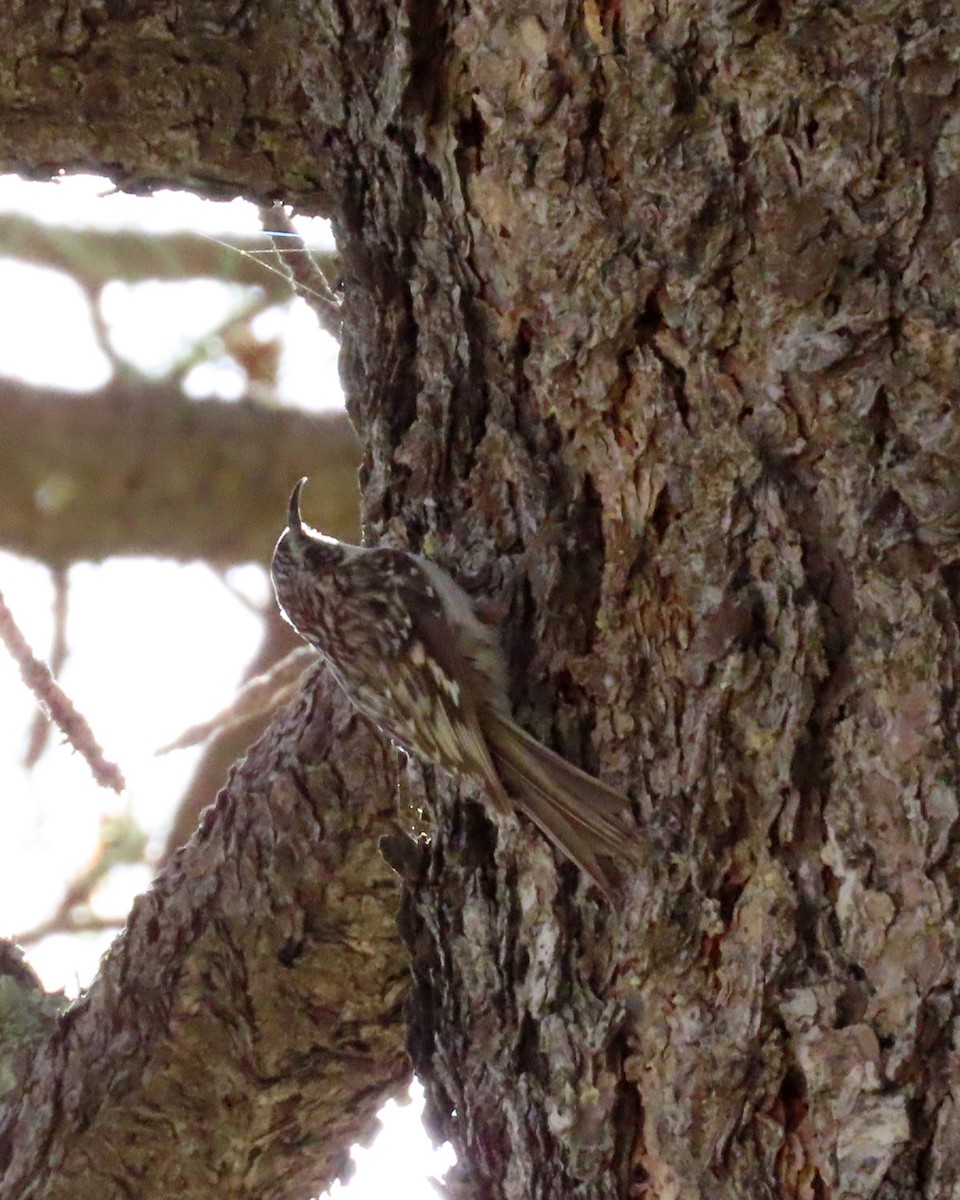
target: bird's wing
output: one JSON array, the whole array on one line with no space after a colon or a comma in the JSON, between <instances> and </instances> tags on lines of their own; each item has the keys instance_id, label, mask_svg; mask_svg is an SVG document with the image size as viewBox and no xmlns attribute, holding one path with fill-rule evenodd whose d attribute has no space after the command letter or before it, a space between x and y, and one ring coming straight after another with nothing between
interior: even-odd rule
<instances>
[{"instance_id":1,"label":"bird's wing","mask_svg":"<svg viewBox=\"0 0 960 1200\"><path fill-rule=\"evenodd\" d=\"M379 565L381 572L386 568L391 578L391 585L411 619L407 639L396 660L398 684L409 694L422 694L425 690L417 681L427 678L430 682L431 709L427 723L435 752L429 755L438 764L482 779L495 803L503 811L510 811L510 806L493 762L482 730L470 684L473 672L464 655L457 629L448 617L441 596L418 559L399 551L384 550L375 552L389 557Z\"/></svg>"}]
</instances>

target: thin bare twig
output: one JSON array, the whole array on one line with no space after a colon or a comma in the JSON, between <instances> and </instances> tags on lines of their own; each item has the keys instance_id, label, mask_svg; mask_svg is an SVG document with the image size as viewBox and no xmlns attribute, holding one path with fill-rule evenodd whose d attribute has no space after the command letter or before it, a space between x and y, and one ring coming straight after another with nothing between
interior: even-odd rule
<instances>
[{"instance_id":1,"label":"thin bare twig","mask_svg":"<svg viewBox=\"0 0 960 1200\"><path fill-rule=\"evenodd\" d=\"M282 206L260 206L260 217L264 230L271 238L283 271L290 280L298 294L302 296L314 311L322 327L339 342L341 334L341 311L340 304L324 273L310 254L298 232Z\"/></svg>"},{"instance_id":2,"label":"thin bare twig","mask_svg":"<svg viewBox=\"0 0 960 1200\"><path fill-rule=\"evenodd\" d=\"M119 767L107 760L89 725L54 679L48 667L35 657L0 593L0 638L18 665L24 682L70 743L86 760L97 782L120 793L126 785Z\"/></svg>"},{"instance_id":3,"label":"thin bare twig","mask_svg":"<svg viewBox=\"0 0 960 1200\"><path fill-rule=\"evenodd\" d=\"M114 347L110 332L110 328L104 314L102 305L103 285L86 288L88 306L92 324L99 348L108 360L113 371L119 375L130 375L131 367L118 353Z\"/></svg>"},{"instance_id":4,"label":"thin bare twig","mask_svg":"<svg viewBox=\"0 0 960 1200\"><path fill-rule=\"evenodd\" d=\"M238 692L229 705L207 721L189 728L175 740L155 751L160 755L202 743L216 733L225 731L255 716L279 707L295 694L302 674L312 664L316 662L316 653L307 645L292 651L269 670L248 681Z\"/></svg>"},{"instance_id":5,"label":"thin bare twig","mask_svg":"<svg viewBox=\"0 0 960 1200\"><path fill-rule=\"evenodd\" d=\"M102 918L90 911L89 905L94 891L116 865L143 863L148 836L127 813L116 817L102 818L99 844L91 858L67 887L53 914L33 928L17 933L15 940L23 945L32 944L53 933L73 933L115 928L124 925L124 917Z\"/></svg>"},{"instance_id":6,"label":"thin bare twig","mask_svg":"<svg viewBox=\"0 0 960 1200\"><path fill-rule=\"evenodd\" d=\"M116 931L124 927L127 916L102 917L87 913L75 915L59 912L56 916L46 920L31 929L17 934L14 940L21 946L30 946L49 936L56 934L74 934L88 932Z\"/></svg>"},{"instance_id":7,"label":"thin bare twig","mask_svg":"<svg viewBox=\"0 0 960 1200\"><path fill-rule=\"evenodd\" d=\"M66 625L68 610L68 569L57 565L51 571L54 593L54 635L49 664L51 673L55 679L59 678L67 657ZM23 760L24 767L29 771L36 765L48 744L51 725L50 717L43 709L38 708L28 736L28 747Z\"/></svg>"},{"instance_id":8,"label":"thin bare twig","mask_svg":"<svg viewBox=\"0 0 960 1200\"><path fill-rule=\"evenodd\" d=\"M177 361L172 364L167 374L168 379L181 382L192 369L201 363L209 361L213 356L215 346L218 342L222 345L227 343L231 333L239 327L248 326L256 316L275 305L275 299L260 295L248 295L224 318L222 322L196 340Z\"/></svg>"}]
</instances>

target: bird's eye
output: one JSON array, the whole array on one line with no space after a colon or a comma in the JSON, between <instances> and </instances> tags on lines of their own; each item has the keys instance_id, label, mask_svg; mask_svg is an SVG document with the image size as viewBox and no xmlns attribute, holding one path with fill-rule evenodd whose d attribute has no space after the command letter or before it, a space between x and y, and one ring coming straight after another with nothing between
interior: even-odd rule
<instances>
[{"instance_id":1,"label":"bird's eye","mask_svg":"<svg viewBox=\"0 0 960 1200\"><path fill-rule=\"evenodd\" d=\"M311 568L318 569L324 567L325 559L324 547L314 544L309 544L305 550L305 561Z\"/></svg>"}]
</instances>

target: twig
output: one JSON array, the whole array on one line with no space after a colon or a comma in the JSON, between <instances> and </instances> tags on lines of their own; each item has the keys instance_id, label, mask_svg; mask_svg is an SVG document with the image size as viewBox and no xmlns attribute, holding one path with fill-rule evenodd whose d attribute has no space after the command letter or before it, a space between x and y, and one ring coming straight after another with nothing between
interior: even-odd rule
<instances>
[{"instance_id":1,"label":"twig","mask_svg":"<svg viewBox=\"0 0 960 1200\"><path fill-rule=\"evenodd\" d=\"M118 930L124 927L127 917L101 917L90 914L74 916L59 913L54 917L46 920L31 929L17 934L14 939L21 947L35 944L44 938L56 934L74 934L86 932L98 932Z\"/></svg>"},{"instance_id":2,"label":"twig","mask_svg":"<svg viewBox=\"0 0 960 1200\"><path fill-rule=\"evenodd\" d=\"M86 288L87 300L94 332L100 349L108 360L113 371L121 376L131 374L131 366L118 353L113 345L109 325L103 312L102 301L104 285L94 285Z\"/></svg>"},{"instance_id":3,"label":"twig","mask_svg":"<svg viewBox=\"0 0 960 1200\"><path fill-rule=\"evenodd\" d=\"M264 231L271 238L281 266L297 292L302 296L314 311L322 327L339 342L341 334L341 311L340 304L325 275L312 257L284 209L279 206L260 206L260 216Z\"/></svg>"},{"instance_id":4,"label":"twig","mask_svg":"<svg viewBox=\"0 0 960 1200\"><path fill-rule=\"evenodd\" d=\"M68 608L68 570L61 566L55 566L51 571L54 593L54 635L50 658L50 672L55 679L59 678L67 657L66 627ZM28 736L28 747L23 760L24 767L29 771L36 765L48 744L51 722L46 712L38 708Z\"/></svg>"},{"instance_id":5,"label":"twig","mask_svg":"<svg viewBox=\"0 0 960 1200\"><path fill-rule=\"evenodd\" d=\"M260 602L256 601L245 593L229 579L227 570L218 570L216 574L221 584L230 596L234 600L252 615L262 620L273 607L274 602L272 597Z\"/></svg>"},{"instance_id":6,"label":"twig","mask_svg":"<svg viewBox=\"0 0 960 1200\"><path fill-rule=\"evenodd\" d=\"M189 728L175 740L157 750L155 754L160 755L202 743L215 733L225 731L255 716L278 707L292 697L296 692L300 677L309 665L316 661L316 653L305 645L294 650L268 671L249 680L238 692L229 706L207 721Z\"/></svg>"},{"instance_id":7,"label":"twig","mask_svg":"<svg viewBox=\"0 0 960 1200\"><path fill-rule=\"evenodd\" d=\"M165 376L172 381L182 382L186 375L197 365L210 360L215 342L226 344L232 331L239 327L248 326L255 317L275 304L275 300L259 294L248 296L217 325L191 344L180 358L172 363Z\"/></svg>"},{"instance_id":8,"label":"twig","mask_svg":"<svg viewBox=\"0 0 960 1200\"><path fill-rule=\"evenodd\" d=\"M48 667L34 656L26 640L16 624L0 592L0 638L18 665L24 682L70 743L86 760L97 782L119 793L123 791L125 784L120 768L106 759L88 724L53 678Z\"/></svg>"},{"instance_id":9,"label":"twig","mask_svg":"<svg viewBox=\"0 0 960 1200\"><path fill-rule=\"evenodd\" d=\"M50 917L31 929L17 934L15 940L24 945L31 944L53 933L70 933L113 928L123 926L124 918L101 918L89 911L90 900L96 888L116 865L142 863L147 842L147 836L128 814L117 817L104 817L101 822L100 842L92 857L67 887L55 911Z\"/></svg>"}]
</instances>

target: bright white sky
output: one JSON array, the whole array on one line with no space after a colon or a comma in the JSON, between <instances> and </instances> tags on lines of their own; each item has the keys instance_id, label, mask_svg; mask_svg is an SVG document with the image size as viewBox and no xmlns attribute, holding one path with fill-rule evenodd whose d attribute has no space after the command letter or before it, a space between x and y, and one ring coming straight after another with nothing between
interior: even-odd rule
<instances>
[{"instance_id":1,"label":"bright white sky","mask_svg":"<svg viewBox=\"0 0 960 1200\"><path fill-rule=\"evenodd\" d=\"M27 930L51 914L64 889L96 852L102 819L130 814L158 847L201 750L156 757L155 750L226 706L259 641L258 619L205 565L117 559L101 565L80 564L70 571L68 637L70 654L60 681L128 782L120 799L94 785L86 764L54 735L43 757L30 774L20 765L36 708L12 662L0 648L0 935ZM6 259L0 244L0 375L17 376L35 384L91 390L107 382L111 367L97 345L85 295L68 277ZM229 243L231 235L260 233L257 209L247 202L216 203L181 193L160 193L152 198L111 194L106 180L75 176L45 185L0 176L0 212L19 211L55 224L156 231L197 230ZM114 347L145 371L158 371L229 314L237 296L221 284L111 284L103 304ZM414 1104L383 1110L384 1131L368 1150L354 1149L358 1172L349 1186L331 1191L338 1200L372 1200L388 1193L407 1200L436 1197L427 1177L442 1174L454 1159L449 1147L434 1152L420 1124L421 1094L417 1088ZM255 331L266 338L282 332L284 347L279 383L284 402L311 409L342 403L336 371L336 345L319 330L307 306L298 300L281 328L277 316L265 313ZM52 634L52 586L47 568L0 551L0 591L38 656L48 657ZM46 985L73 995L91 979L112 934L47 938L27 954ZM150 881L147 867L116 869L94 898L102 916L122 915ZM241 382L233 372L204 368L188 378L191 394L236 397ZM259 567L232 571L229 585L259 602L267 596L267 581ZM330 244L324 222L296 222L313 243Z\"/></svg>"}]
</instances>

